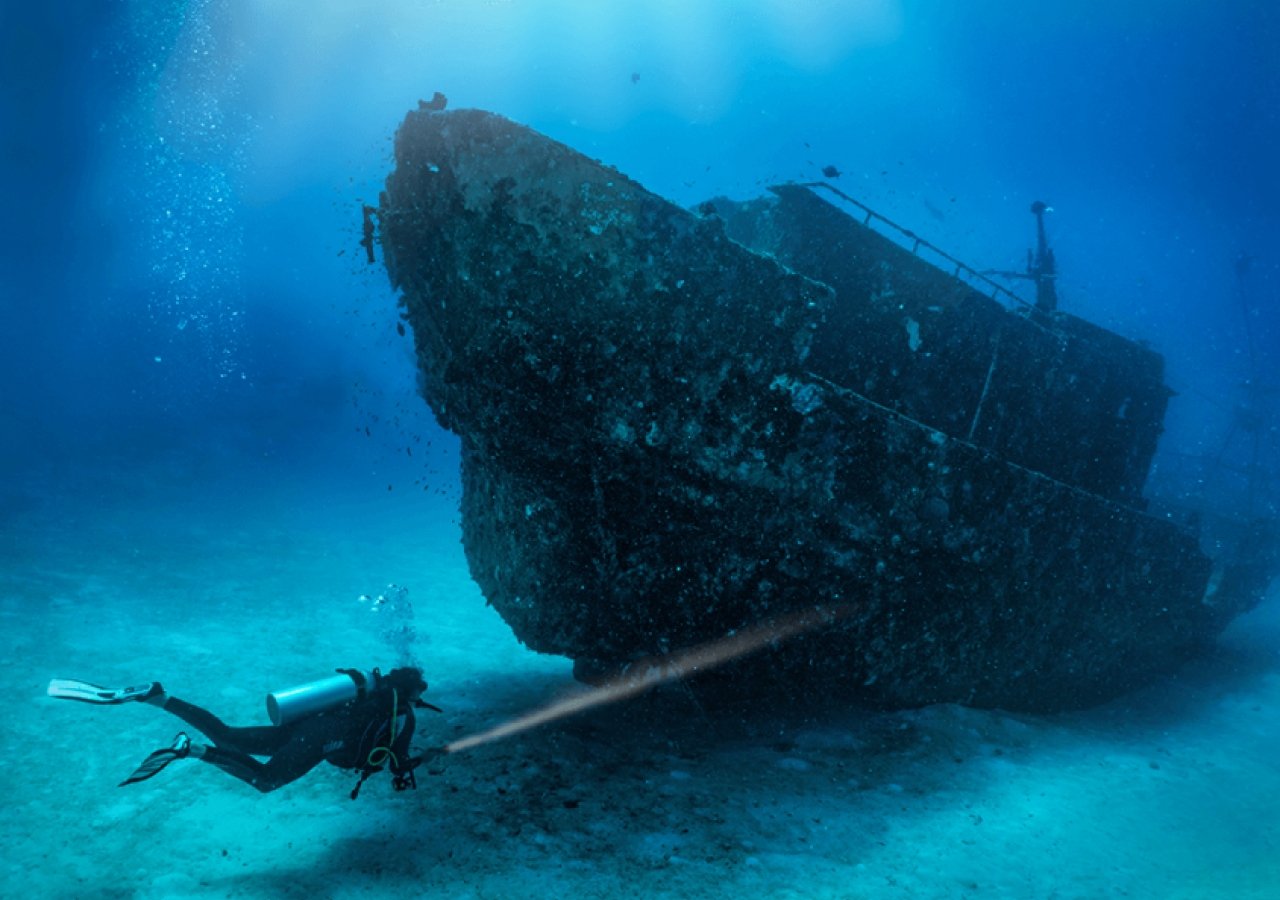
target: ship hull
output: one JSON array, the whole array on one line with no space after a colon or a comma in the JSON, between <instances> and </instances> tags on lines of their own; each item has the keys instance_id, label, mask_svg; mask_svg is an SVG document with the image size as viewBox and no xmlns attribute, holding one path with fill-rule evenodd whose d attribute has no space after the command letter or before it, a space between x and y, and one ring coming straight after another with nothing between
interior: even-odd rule
<instances>
[{"instance_id":1,"label":"ship hull","mask_svg":"<svg viewBox=\"0 0 1280 900\"><path fill-rule=\"evenodd\" d=\"M582 672L603 672L818 607L838 611L819 628L775 644L721 672L719 686L745 698L783 691L894 708L945 702L1041 711L1091 705L1151 680L1205 646L1237 610L1203 602L1212 564L1186 530L1137 508L1131 447L1122 466L1088 471L1118 473L1112 498L1039 472L984 445L971 422L940 428L823 370L833 328L857 341L858 321L837 289L729 238L724 222L675 207L616 172L526 128L485 112L412 112L397 135L397 165L380 204L382 241L392 284L402 292L427 399L440 421L462 438L462 535L473 578L517 636L535 650L573 657ZM967 301L948 283L947 314L964 315Z\"/></svg>"}]
</instances>

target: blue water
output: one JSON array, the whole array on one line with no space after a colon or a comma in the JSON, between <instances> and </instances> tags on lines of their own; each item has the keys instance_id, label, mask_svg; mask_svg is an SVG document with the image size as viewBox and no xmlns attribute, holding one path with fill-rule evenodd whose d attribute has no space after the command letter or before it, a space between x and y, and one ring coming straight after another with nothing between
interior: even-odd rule
<instances>
[{"instance_id":1,"label":"blue water","mask_svg":"<svg viewBox=\"0 0 1280 900\"><path fill-rule=\"evenodd\" d=\"M640 715L634 746L604 754L583 729L456 762L407 801L388 791L351 809L345 776L314 777L284 798L261 798L213 772L173 772L127 796L113 784L172 730L137 711L51 709L41 693L49 676L182 682L231 716L260 716L260 693L387 649L356 598L395 581L410 586L419 651L452 733L475 729L567 689L567 663L525 652L469 581L459 545L457 447L417 395L411 337L398 334L396 296L359 246L361 202L376 203L401 117L432 92L527 123L687 206L717 194L748 199L776 181L815 179L835 165L840 188L979 269L1021 270L1033 237L1030 201L1049 201L1062 308L1162 351L1174 396L1156 470L1182 499L1198 500L1206 455L1240 466L1251 453L1240 405L1261 407L1263 449L1276 450L1275 394L1245 389L1274 379L1280 347L1280 13L1272 3L1171 0L1068 5L930 0L608 2L511 0L357 3L67 1L0 6L0 173L9 221L0 244L0 541L7 770L0 785L21 814L0 828L0 894L7 896L412 896L424 884L441 895L499 897L570 890L580 896L1280 896L1276 699L1280 699L1274 597L1180 679L1107 710L1051 722L948 708L767 737L735 725L719 744L670 725L670 711ZM1238 504L1239 476L1225 473L1209 486ZM420 855L390 849L397 834Z\"/></svg>"}]
</instances>

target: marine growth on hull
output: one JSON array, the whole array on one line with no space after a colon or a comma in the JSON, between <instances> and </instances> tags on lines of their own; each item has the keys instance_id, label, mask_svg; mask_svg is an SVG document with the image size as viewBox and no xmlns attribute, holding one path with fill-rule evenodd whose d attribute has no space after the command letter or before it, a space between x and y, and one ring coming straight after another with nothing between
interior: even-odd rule
<instances>
[{"instance_id":1,"label":"marine growth on hull","mask_svg":"<svg viewBox=\"0 0 1280 900\"><path fill-rule=\"evenodd\" d=\"M387 270L406 307L428 404L462 442L464 542L473 577L520 639L537 650L571 656L582 674L601 672L821 609L836 613L713 674L740 696L814 694L891 707L945 702L1044 710L1092 704L1143 683L1192 654L1259 598L1273 567L1228 568L1205 597L1213 567L1191 530L1146 512L1142 494L1169 399L1159 354L1067 314L1014 308L830 203L830 191L788 184L751 203L712 200L691 213L656 196L621 174L523 126L485 111L410 112L396 137L396 164L376 213Z\"/></svg>"}]
</instances>

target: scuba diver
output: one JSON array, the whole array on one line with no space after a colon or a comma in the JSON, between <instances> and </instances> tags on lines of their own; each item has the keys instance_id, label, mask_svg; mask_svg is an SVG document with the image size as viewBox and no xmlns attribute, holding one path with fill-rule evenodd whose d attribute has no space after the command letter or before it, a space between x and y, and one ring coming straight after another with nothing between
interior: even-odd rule
<instances>
[{"instance_id":1,"label":"scuba diver","mask_svg":"<svg viewBox=\"0 0 1280 900\"><path fill-rule=\"evenodd\" d=\"M337 669L338 675L268 695L267 703L271 726L230 727L207 710L168 694L158 681L119 689L109 689L78 681L53 679L46 692L52 697L108 706L140 701L166 710L211 739L213 744L195 744L181 731L170 746L153 751L120 786L147 780L178 759L202 759L265 793L297 780L324 760L343 769L360 770L360 778L350 796L355 800L365 779L389 766L396 792L417 787L414 771L425 757L409 755L415 727L415 708L441 711L420 699L428 687L419 668L400 666L383 675L377 668L368 673L353 669ZM270 757L265 763L253 757Z\"/></svg>"},{"instance_id":2,"label":"scuba diver","mask_svg":"<svg viewBox=\"0 0 1280 900\"><path fill-rule=\"evenodd\" d=\"M378 212L377 208L366 204L362 204L362 239L359 243L366 250L368 263L372 265L376 263L374 247L375 225L373 216Z\"/></svg>"}]
</instances>

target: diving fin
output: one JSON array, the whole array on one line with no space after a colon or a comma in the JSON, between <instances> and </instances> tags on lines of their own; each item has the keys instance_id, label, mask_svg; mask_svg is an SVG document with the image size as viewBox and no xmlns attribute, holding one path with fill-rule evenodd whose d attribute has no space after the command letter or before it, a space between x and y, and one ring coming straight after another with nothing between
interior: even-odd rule
<instances>
[{"instance_id":1,"label":"diving fin","mask_svg":"<svg viewBox=\"0 0 1280 900\"><path fill-rule=\"evenodd\" d=\"M191 740L185 732L180 732L175 738L173 744L169 747L153 751L128 778L117 785L121 787L147 780L155 776L172 762L176 760L190 756Z\"/></svg>"},{"instance_id":2,"label":"diving fin","mask_svg":"<svg viewBox=\"0 0 1280 900\"><path fill-rule=\"evenodd\" d=\"M106 688L85 682L66 679L51 679L47 689L47 695L52 698L75 700L100 705L114 705L134 701L142 701L162 693L163 689L158 681L116 689Z\"/></svg>"}]
</instances>

